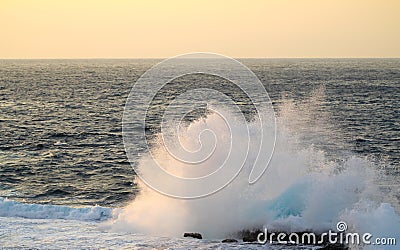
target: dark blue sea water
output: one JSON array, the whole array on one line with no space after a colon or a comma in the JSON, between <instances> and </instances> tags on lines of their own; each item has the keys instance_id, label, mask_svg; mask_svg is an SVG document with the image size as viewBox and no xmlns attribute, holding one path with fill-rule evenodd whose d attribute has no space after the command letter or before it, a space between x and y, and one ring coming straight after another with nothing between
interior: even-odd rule
<instances>
[{"instance_id":1,"label":"dark blue sea water","mask_svg":"<svg viewBox=\"0 0 400 250\"><path fill-rule=\"evenodd\" d=\"M161 60L0 60L0 197L26 203L62 205L70 206L97 205L108 207L122 207L132 200L139 191L135 181L135 173L126 156L121 133L122 116L126 99L135 81L148 69ZM290 108L289 103L299 110L308 114L287 125L298 128L302 140L325 152L334 161L341 161L343 156L354 155L368 158L382 175L377 181L379 189L391 195L387 200L395 207L399 207L400 193L400 59L244 59L240 61L250 68L262 82L269 94L277 114L286 111L281 107ZM161 92L153 115L149 120L148 129L157 133L158 118L168 100L185 90L185 85L211 87L232 96L245 114L250 116L252 109L246 98L236 92L235 87L220 79L208 79L204 76L180 78L179 83ZM139 155L145 146L145 142L137 141L137 151ZM194 119L200 114L194 114L187 119Z\"/></svg>"},{"instance_id":2,"label":"dark blue sea water","mask_svg":"<svg viewBox=\"0 0 400 250\"><path fill-rule=\"evenodd\" d=\"M133 181L135 174L125 155L121 134L121 122L124 105L131 87L141 74L159 60L1 60L0 65L0 191L2 196L39 203L117 205L131 199L136 191ZM325 98L316 108L321 111L315 114L315 121L320 113L328 113L338 140L348 143L340 149L335 143L335 150L346 150L373 157L385 165L389 174L395 176L399 175L400 151L400 59L252 59L243 61L260 78L274 103L279 103L284 98L290 98L301 104L314 89L324 86ZM329 147L331 138L327 138L320 147ZM393 184L398 186L400 181L398 177ZM137 142L140 149L141 142Z\"/></svg>"}]
</instances>

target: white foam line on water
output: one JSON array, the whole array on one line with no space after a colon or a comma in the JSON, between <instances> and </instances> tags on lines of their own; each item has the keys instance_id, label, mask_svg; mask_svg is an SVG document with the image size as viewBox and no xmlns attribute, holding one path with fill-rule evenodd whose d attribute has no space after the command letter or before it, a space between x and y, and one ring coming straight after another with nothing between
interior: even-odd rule
<instances>
[{"instance_id":1,"label":"white foam line on water","mask_svg":"<svg viewBox=\"0 0 400 250\"><path fill-rule=\"evenodd\" d=\"M33 219L55 219L78 220L90 221L97 220L105 220L110 218L112 213L112 209L99 206L83 207L78 208L59 205L52 205L30 204L23 203L11 200L7 198L0 197L0 217L19 217Z\"/></svg>"}]
</instances>

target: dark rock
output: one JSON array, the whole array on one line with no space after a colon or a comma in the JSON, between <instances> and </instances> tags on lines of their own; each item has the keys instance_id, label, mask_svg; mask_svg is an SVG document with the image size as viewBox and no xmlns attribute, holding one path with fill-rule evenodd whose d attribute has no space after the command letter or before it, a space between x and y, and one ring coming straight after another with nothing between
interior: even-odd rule
<instances>
[{"instance_id":1,"label":"dark rock","mask_svg":"<svg viewBox=\"0 0 400 250\"><path fill-rule=\"evenodd\" d=\"M226 239L222 240L222 243L234 243L239 242L235 239Z\"/></svg>"},{"instance_id":2,"label":"dark rock","mask_svg":"<svg viewBox=\"0 0 400 250\"><path fill-rule=\"evenodd\" d=\"M184 236L185 237L189 237L198 239L202 239L202 235L199 233L184 233L183 237Z\"/></svg>"},{"instance_id":3,"label":"dark rock","mask_svg":"<svg viewBox=\"0 0 400 250\"><path fill-rule=\"evenodd\" d=\"M322 234L314 233L316 241L312 241L312 238L308 238L312 232L306 231L302 232L282 232L285 236L279 238L280 241L286 241L288 245L294 245L290 241L289 235L293 233L297 235L299 239L299 243L305 245L313 245L320 246L325 250L347 250L349 249L348 245L339 243L333 244L329 243L327 237L322 237ZM259 229L253 229L251 230L243 230L237 233L236 236L242 238L244 242L258 242L258 236L261 232L263 234L260 240L265 240L265 237L267 237L266 243L273 242L278 242L278 237L281 232L272 231L272 232L267 231L267 236L264 235L266 231L262 231ZM301 241L304 237L305 241ZM319 241L322 239L322 242Z\"/></svg>"},{"instance_id":4,"label":"dark rock","mask_svg":"<svg viewBox=\"0 0 400 250\"><path fill-rule=\"evenodd\" d=\"M258 237L259 233L263 233L262 232L261 230L243 230L245 231L241 231L239 234L242 238L244 242L256 242Z\"/></svg>"},{"instance_id":5,"label":"dark rock","mask_svg":"<svg viewBox=\"0 0 400 250\"><path fill-rule=\"evenodd\" d=\"M350 248L348 247L343 244L335 243L337 244L329 244L321 248L318 249L325 250L347 250Z\"/></svg>"}]
</instances>

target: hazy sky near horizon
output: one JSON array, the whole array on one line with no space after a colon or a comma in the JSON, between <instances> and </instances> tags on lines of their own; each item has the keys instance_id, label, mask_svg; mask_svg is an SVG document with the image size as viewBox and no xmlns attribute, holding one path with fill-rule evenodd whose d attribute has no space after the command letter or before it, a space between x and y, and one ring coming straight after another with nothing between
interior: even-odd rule
<instances>
[{"instance_id":1,"label":"hazy sky near horizon","mask_svg":"<svg viewBox=\"0 0 400 250\"><path fill-rule=\"evenodd\" d=\"M400 0L265 0L231 1L205 0L201 1L167 0L43 0L0 0L0 58L162 58L184 53L201 51L218 53L233 57L264 57L268 58L283 57L400 57Z\"/></svg>"}]
</instances>

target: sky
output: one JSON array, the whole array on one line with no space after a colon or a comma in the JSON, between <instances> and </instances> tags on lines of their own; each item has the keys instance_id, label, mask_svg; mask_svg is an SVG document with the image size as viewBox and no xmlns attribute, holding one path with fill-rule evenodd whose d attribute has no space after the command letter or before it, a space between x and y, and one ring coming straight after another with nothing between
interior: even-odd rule
<instances>
[{"instance_id":1,"label":"sky","mask_svg":"<svg viewBox=\"0 0 400 250\"><path fill-rule=\"evenodd\" d=\"M190 52L212 52L238 58L279 58L386 57L400 57L400 0L249 0L245 1L195 0L0 0L0 58L164 58Z\"/></svg>"}]
</instances>

